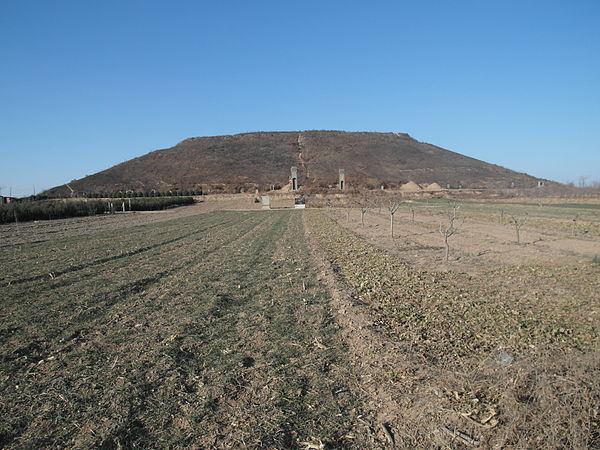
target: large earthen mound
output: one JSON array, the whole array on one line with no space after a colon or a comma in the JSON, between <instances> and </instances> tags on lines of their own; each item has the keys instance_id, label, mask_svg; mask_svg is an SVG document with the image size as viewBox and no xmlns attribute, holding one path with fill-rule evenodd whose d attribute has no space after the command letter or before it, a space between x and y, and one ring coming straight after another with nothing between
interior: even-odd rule
<instances>
[{"instance_id":1,"label":"large earthen mound","mask_svg":"<svg viewBox=\"0 0 600 450\"><path fill-rule=\"evenodd\" d=\"M434 183L472 188L507 188L513 185L518 188L529 188L537 185L537 179L528 175L516 172L413 139L407 134L389 133L325 131L305 131L301 132L262 132L186 139L173 147L148 153L95 174L69 183L70 187L77 193L94 193L128 191L161 191L197 189L212 193L249 191L255 189L268 190L273 186L285 186L289 181L290 167L297 166L300 186L322 188L337 185L339 169L345 169L347 187L377 188L383 184L392 187L398 187L411 181L424 186ZM71 191L68 186L64 185L45 191L50 195L70 195Z\"/></svg>"}]
</instances>

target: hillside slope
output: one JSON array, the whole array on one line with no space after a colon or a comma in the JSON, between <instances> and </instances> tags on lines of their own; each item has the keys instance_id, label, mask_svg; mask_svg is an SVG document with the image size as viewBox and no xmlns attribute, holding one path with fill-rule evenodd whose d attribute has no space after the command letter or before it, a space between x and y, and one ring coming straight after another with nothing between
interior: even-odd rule
<instances>
[{"instance_id":1,"label":"hillside slope","mask_svg":"<svg viewBox=\"0 0 600 450\"><path fill-rule=\"evenodd\" d=\"M348 185L377 187L381 184L395 185L412 181L423 184L438 183L442 186L450 185L477 188L506 188L513 183L518 187L533 187L538 182L536 178L468 157L428 144L417 141L406 134L362 132L320 131L298 132L261 132L224 136L190 138L168 149L157 150L68 184L76 192L113 192L121 190L149 191L153 189L164 191L176 189L196 189L232 191L252 188L267 189L272 185L282 186L288 183L291 165L299 167L299 184L307 186L325 186L336 183L338 169L345 168ZM70 194L70 189L64 185L45 191L50 195Z\"/></svg>"}]
</instances>

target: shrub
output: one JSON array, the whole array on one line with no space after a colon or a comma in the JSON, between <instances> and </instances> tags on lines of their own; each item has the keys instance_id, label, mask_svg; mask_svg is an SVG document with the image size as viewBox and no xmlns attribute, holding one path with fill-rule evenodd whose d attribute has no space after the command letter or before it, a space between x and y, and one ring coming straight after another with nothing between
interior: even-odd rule
<instances>
[{"instance_id":1,"label":"shrub","mask_svg":"<svg viewBox=\"0 0 600 450\"><path fill-rule=\"evenodd\" d=\"M136 211L161 210L177 206L193 204L195 200L191 197L154 197L152 198L139 198L131 199L131 210ZM123 200L126 202L126 206L128 209L128 200Z\"/></svg>"},{"instance_id":2,"label":"shrub","mask_svg":"<svg viewBox=\"0 0 600 450\"><path fill-rule=\"evenodd\" d=\"M94 215L109 212L109 203L113 204L115 210L119 211L123 201L129 211L129 199L120 198L109 202L101 200L79 200L75 201L57 200L49 200L12 203L0 206L0 223L9 223L17 221L48 220ZM193 204L195 200L191 197L159 197L155 198L137 198L131 199L131 211L161 210L177 206Z\"/></svg>"}]
</instances>

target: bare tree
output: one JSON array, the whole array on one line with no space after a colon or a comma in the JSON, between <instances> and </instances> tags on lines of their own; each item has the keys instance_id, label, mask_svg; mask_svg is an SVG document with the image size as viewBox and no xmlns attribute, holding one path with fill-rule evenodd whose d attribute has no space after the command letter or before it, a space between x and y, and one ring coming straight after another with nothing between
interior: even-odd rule
<instances>
[{"instance_id":1,"label":"bare tree","mask_svg":"<svg viewBox=\"0 0 600 450\"><path fill-rule=\"evenodd\" d=\"M452 204L452 218L455 219L456 219L457 213L461 206L461 204L457 202L456 202Z\"/></svg>"},{"instance_id":2,"label":"bare tree","mask_svg":"<svg viewBox=\"0 0 600 450\"><path fill-rule=\"evenodd\" d=\"M389 202L388 206L388 210L390 215L390 233L392 239L394 236L394 216L397 211L403 202L398 200L393 200L392 198Z\"/></svg>"},{"instance_id":3,"label":"bare tree","mask_svg":"<svg viewBox=\"0 0 600 450\"><path fill-rule=\"evenodd\" d=\"M361 223L364 228L364 217L366 213L367 213L371 206L369 201L366 197L362 199L357 200L354 202L358 205L361 215Z\"/></svg>"},{"instance_id":4,"label":"bare tree","mask_svg":"<svg viewBox=\"0 0 600 450\"><path fill-rule=\"evenodd\" d=\"M516 217L512 215L511 215L510 219L510 223L512 223L515 228L517 245L518 244L520 244L520 230L522 226L526 223L527 219L527 214L526 212L525 217L521 218Z\"/></svg>"},{"instance_id":5,"label":"bare tree","mask_svg":"<svg viewBox=\"0 0 600 450\"><path fill-rule=\"evenodd\" d=\"M578 220L580 215L578 214L576 214L572 219L571 231L571 235L572 237L576 235L575 234L577 224L577 220Z\"/></svg>"},{"instance_id":6,"label":"bare tree","mask_svg":"<svg viewBox=\"0 0 600 450\"><path fill-rule=\"evenodd\" d=\"M500 209L500 223L504 224L504 222L505 210L504 209Z\"/></svg>"},{"instance_id":7,"label":"bare tree","mask_svg":"<svg viewBox=\"0 0 600 450\"><path fill-rule=\"evenodd\" d=\"M372 200L371 198L370 205L371 209L378 209L378 213L380 214L381 213L382 205L382 200L379 198L373 198Z\"/></svg>"},{"instance_id":8,"label":"bare tree","mask_svg":"<svg viewBox=\"0 0 600 450\"><path fill-rule=\"evenodd\" d=\"M449 246L448 239L458 231L458 228L455 223L456 219L456 207L452 213L448 215L448 224L444 227L441 222L439 226L439 231L442 236L444 240L445 250L445 260L448 261L449 257Z\"/></svg>"},{"instance_id":9,"label":"bare tree","mask_svg":"<svg viewBox=\"0 0 600 450\"><path fill-rule=\"evenodd\" d=\"M16 207L13 211L15 223L18 235L19 234L20 234L19 226L19 222L17 213L17 209Z\"/></svg>"},{"instance_id":10,"label":"bare tree","mask_svg":"<svg viewBox=\"0 0 600 450\"><path fill-rule=\"evenodd\" d=\"M411 208L411 222L414 223L415 221L415 209L413 208Z\"/></svg>"}]
</instances>

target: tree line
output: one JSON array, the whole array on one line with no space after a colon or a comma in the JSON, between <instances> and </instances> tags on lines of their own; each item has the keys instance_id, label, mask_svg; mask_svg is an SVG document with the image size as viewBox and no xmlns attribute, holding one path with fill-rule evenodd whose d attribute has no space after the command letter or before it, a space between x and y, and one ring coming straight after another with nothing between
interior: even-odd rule
<instances>
[{"instance_id":1,"label":"tree line","mask_svg":"<svg viewBox=\"0 0 600 450\"><path fill-rule=\"evenodd\" d=\"M142 211L161 210L177 206L193 204L195 200L191 197L154 197L150 198L122 198L106 200L48 200L11 203L0 206L0 223L7 223L38 220L48 220L87 216L124 211Z\"/></svg>"}]
</instances>

